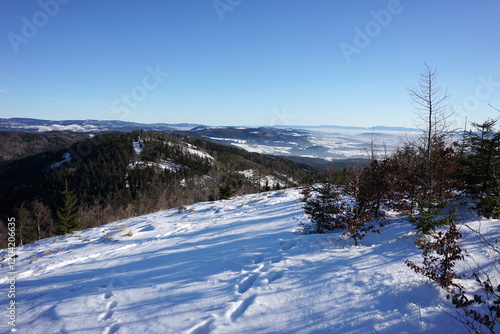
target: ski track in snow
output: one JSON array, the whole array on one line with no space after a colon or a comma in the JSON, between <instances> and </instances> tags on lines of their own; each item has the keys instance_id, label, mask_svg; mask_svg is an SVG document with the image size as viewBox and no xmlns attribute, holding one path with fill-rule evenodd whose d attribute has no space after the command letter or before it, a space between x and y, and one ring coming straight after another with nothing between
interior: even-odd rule
<instances>
[{"instance_id":1,"label":"ski track in snow","mask_svg":"<svg viewBox=\"0 0 500 334\"><path fill-rule=\"evenodd\" d=\"M183 212L174 209L116 222L63 237L52 238L16 249L18 333L175 333L198 334L239 333L421 333L464 332L464 328L442 311L447 307L443 293L404 265L404 259L420 260L409 224L395 219L382 229L382 235L369 235L363 241L364 247L353 247L352 241L343 239L341 233L322 235L301 235L296 233L300 222L306 220L301 208L297 189L244 196L225 201L200 203L188 206ZM478 247L470 233L463 229L469 247L481 263L491 262L491 254ZM471 222L472 227L487 226L491 239L500 238L499 221ZM6 292L7 267L0 261L0 288ZM7 293L0 295L0 304L7 305ZM0 333L11 329L4 323L0 323Z\"/></svg>"}]
</instances>

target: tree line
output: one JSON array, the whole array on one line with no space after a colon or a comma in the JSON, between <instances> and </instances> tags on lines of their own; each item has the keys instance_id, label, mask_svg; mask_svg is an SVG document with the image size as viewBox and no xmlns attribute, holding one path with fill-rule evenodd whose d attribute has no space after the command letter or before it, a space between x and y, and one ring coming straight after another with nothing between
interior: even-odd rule
<instances>
[{"instance_id":1,"label":"tree line","mask_svg":"<svg viewBox=\"0 0 500 334\"><path fill-rule=\"evenodd\" d=\"M324 233L332 231L343 231L345 237L353 239L355 245L370 232L381 233L377 220L388 210L402 213L418 233L416 244L422 251L422 265L408 260L406 264L416 272L425 276L447 291L447 296L456 310L455 318L464 324L472 333L495 333L495 326L500 323L500 286L492 275L500 275L500 248L487 240L479 232L474 231L483 243L496 257L488 268L475 268L470 277L476 284L476 288L459 282L463 277L454 270L455 262L465 259L466 250L462 249L459 242L462 237L456 226L457 209L461 204L472 202L474 210L483 217L500 219L500 140L499 117L472 123L472 130L459 132L450 127L448 110L445 103L448 94L436 85L437 71L426 65L417 88L409 89L420 119L421 136L412 141L408 141L391 154L381 158L377 158L372 147L368 165L351 167L340 171L329 170L320 183L308 186L303 191L304 210L311 220L303 225L303 233Z\"/></svg>"}]
</instances>

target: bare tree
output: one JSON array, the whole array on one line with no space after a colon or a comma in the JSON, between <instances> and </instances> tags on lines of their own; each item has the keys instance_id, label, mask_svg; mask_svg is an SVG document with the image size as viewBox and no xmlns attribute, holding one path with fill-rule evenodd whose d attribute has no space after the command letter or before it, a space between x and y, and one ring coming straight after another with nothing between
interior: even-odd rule
<instances>
[{"instance_id":1,"label":"bare tree","mask_svg":"<svg viewBox=\"0 0 500 334\"><path fill-rule=\"evenodd\" d=\"M436 69L424 64L425 68L420 75L418 86L408 90L413 101L413 104L417 111L418 122L417 127L423 131L423 143L422 148L424 149L425 155L424 194L424 198L432 184L431 173L431 156L432 144L438 136L445 136L451 132L450 127L449 120L452 115L452 113L446 102L450 95L437 84L438 73Z\"/></svg>"},{"instance_id":2,"label":"bare tree","mask_svg":"<svg viewBox=\"0 0 500 334\"><path fill-rule=\"evenodd\" d=\"M31 204L32 210L32 214L34 222L36 226L38 240L42 239L45 236L44 233L48 232L49 236L53 236L55 232L55 227L50 208L38 200L34 200Z\"/></svg>"},{"instance_id":3,"label":"bare tree","mask_svg":"<svg viewBox=\"0 0 500 334\"><path fill-rule=\"evenodd\" d=\"M499 112L500 112L500 109L499 109L495 107L491 104L488 104L490 107Z\"/></svg>"}]
</instances>

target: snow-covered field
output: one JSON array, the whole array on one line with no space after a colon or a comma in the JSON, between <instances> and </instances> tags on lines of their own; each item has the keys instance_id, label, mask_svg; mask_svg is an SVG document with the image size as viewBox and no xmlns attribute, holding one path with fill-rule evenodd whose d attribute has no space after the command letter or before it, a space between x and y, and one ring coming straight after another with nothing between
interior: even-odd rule
<instances>
[{"instance_id":1,"label":"snow-covered field","mask_svg":"<svg viewBox=\"0 0 500 334\"><path fill-rule=\"evenodd\" d=\"M399 129L370 131L369 129L342 129L334 127L332 128L322 128L321 130L308 128L306 132L302 131L295 134L286 131L286 141L279 134L274 137L266 137L260 140L249 138L226 138L209 136L205 136L206 139L240 148L250 152L265 154L285 156L296 156L312 158L319 158L331 161L339 159L366 159L372 148L377 155L383 156L388 153L392 152L405 141L411 141L420 132L414 131L408 132ZM293 139L295 136L297 140Z\"/></svg>"},{"instance_id":2,"label":"snow-covered field","mask_svg":"<svg viewBox=\"0 0 500 334\"><path fill-rule=\"evenodd\" d=\"M305 221L298 189L237 197L231 200L194 204L183 211L175 209L125 220L63 237L48 239L18 249L16 298L17 312L17 333L191 333L464 333L466 328L444 312L453 312L441 291L405 266L404 259L420 262L419 252L414 245L415 236L407 222L395 218L388 220L380 235L370 235L362 241L363 246L355 247L339 233L324 235L299 235L299 222ZM491 255L481 247L473 233L462 227L463 243L480 264L491 261ZM0 304L5 315L0 323L0 333L8 332L12 328L7 323L7 268L3 260L1 269ZM470 218L469 224L476 229L481 225L490 238L498 238L500 222Z\"/></svg>"}]
</instances>

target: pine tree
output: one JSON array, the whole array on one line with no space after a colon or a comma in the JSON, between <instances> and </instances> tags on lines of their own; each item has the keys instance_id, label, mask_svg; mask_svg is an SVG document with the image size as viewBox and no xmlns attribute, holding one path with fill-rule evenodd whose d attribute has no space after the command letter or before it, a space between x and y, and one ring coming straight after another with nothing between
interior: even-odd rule
<instances>
[{"instance_id":1,"label":"pine tree","mask_svg":"<svg viewBox=\"0 0 500 334\"><path fill-rule=\"evenodd\" d=\"M398 150L384 163L385 171L388 175L386 177L388 184L387 198L385 204L391 209L407 214L413 214L416 200L420 189L420 181L423 177L423 173L417 149L414 145L408 143Z\"/></svg>"},{"instance_id":2,"label":"pine tree","mask_svg":"<svg viewBox=\"0 0 500 334\"><path fill-rule=\"evenodd\" d=\"M305 202L304 207L305 212L309 217L314 226L304 225L304 233L317 233L321 234L335 229L344 228L344 225L340 217L346 210L346 208L341 198L341 189L329 182L324 183L326 184L318 185L314 185L306 188L302 193L304 196L303 201Z\"/></svg>"},{"instance_id":3,"label":"pine tree","mask_svg":"<svg viewBox=\"0 0 500 334\"><path fill-rule=\"evenodd\" d=\"M475 198L479 200L478 207L481 214L487 217L495 218L500 217L500 133L494 129L498 119L496 120L488 120L480 124L474 122L473 125L476 129L476 132L471 131L466 135L467 153L464 164L465 170L463 177L466 191Z\"/></svg>"},{"instance_id":4,"label":"pine tree","mask_svg":"<svg viewBox=\"0 0 500 334\"><path fill-rule=\"evenodd\" d=\"M371 184L375 181L371 178L375 175L370 172L370 166L364 169L356 168L352 168L348 171L347 176L348 183L344 189L344 193L351 198L352 203L344 205L344 211L341 216L341 219L344 223L346 229L344 236L353 239L356 246L359 246L359 241L365 237L368 232L377 233L381 232L372 225L367 225L374 217L378 212L382 193L378 194L378 190L383 191L383 186L381 182L379 185ZM376 166L373 159L371 165ZM380 189L374 189L378 187Z\"/></svg>"},{"instance_id":5,"label":"pine tree","mask_svg":"<svg viewBox=\"0 0 500 334\"><path fill-rule=\"evenodd\" d=\"M59 220L59 224L58 225L60 232L65 234L74 232L83 228L83 225L79 218L78 201L77 197L68 187L67 182L65 185L65 189L61 192L63 203L62 207L57 210L57 216Z\"/></svg>"}]
</instances>

